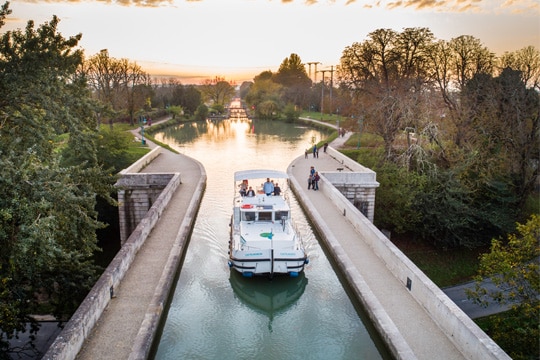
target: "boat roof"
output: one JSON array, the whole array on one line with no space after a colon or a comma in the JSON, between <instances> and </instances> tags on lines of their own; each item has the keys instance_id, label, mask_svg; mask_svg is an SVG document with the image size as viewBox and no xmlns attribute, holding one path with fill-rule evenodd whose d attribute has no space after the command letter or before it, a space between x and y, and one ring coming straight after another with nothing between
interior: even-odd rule
<instances>
[{"instance_id":1,"label":"boat roof","mask_svg":"<svg viewBox=\"0 0 540 360\"><path fill-rule=\"evenodd\" d=\"M248 170L238 171L234 173L235 181L240 181L246 179L248 180L253 179L271 178L272 179L279 178L288 179L288 174L282 171L265 169L257 169L253 170Z\"/></svg>"}]
</instances>

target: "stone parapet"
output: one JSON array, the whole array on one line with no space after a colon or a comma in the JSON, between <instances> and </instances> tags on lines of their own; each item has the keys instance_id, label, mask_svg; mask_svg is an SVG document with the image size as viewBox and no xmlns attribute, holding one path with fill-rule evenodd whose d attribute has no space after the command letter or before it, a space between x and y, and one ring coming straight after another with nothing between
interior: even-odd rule
<instances>
[{"instance_id":1,"label":"stone parapet","mask_svg":"<svg viewBox=\"0 0 540 360\"><path fill-rule=\"evenodd\" d=\"M171 180L175 174L157 173L143 173L131 174L127 173L122 175L115 185L118 189L119 222L121 243L123 245L131 233L145 216L163 190ZM180 174L176 174L180 184L181 180Z\"/></svg>"}]
</instances>

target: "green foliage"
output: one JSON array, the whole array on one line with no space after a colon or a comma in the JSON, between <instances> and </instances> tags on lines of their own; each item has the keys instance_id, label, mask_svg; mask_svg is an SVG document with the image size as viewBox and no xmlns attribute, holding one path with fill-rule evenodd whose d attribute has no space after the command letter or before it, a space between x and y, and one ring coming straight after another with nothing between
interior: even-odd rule
<instances>
[{"instance_id":1,"label":"green foliage","mask_svg":"<svg viewBox=\"0 0 540 360\"><path fill-rule=\"evenodd\" d=\"M485 243L485 239L480 236L479 229L486 229L481 226L484 214L471 201L472 193L459 180L452 171L440 171L429 178L422 192L418 192L412 209L422 214L419 222L421 235L426 239L431 239L443 247L453 247L462 246L471 247L479 246Z\"/></svg>"},{"instance_id":2,"label":"green foliage","mask_svg":"<svg viewBox=\"0 0 540 360\"><path fill-rule=\"evenodd\" d=\"M194 118L197 121L205 121L208 116L209 110L207 106L203 104L200 104L197 109L195 113Z\"/></svg>"},{"instance_id":3,"label":"green foliage","mask_svg":"<svg viewBox=\"0 0 540 360\"><path fill-rule=\"evenodd\" d=\"M283 114L287 122L294 122L299 119L300 112L301 111L297 110L295 105L291 103L287 104L289 105L286 105L283 111Z\"/></svg>"},{"instance_id":4,"label":"green foliage","mask_svg":"<svg viewBox=\"0 0 540 360\"><path fill-rule=\"evenodd\" d=\"M305 107L308 102L308 97L312 83L306 71L305 66L298 55L293 53L289 58L285 58L281 64L276 74L273 75L272 79L274 82L283 86L282 99L284 103L291 103L300 107Z\"/></svg>"},{"instance_id":5,"label":"green foliage","mask_svg":"<svg viewBox=\"0 0 540 360\"><path fill-rule=\"evenodd\" d=\"M104 169L108 169L111 175L116 174L129 166L150 150L146 147L143 147L140 141L135 141L131 132L122 131L116 127L112 130L109 128L104 128L102 127L97 140L97 154L98 162Z\"/></svg>"},{"instance_id":6,"label":"green foliage","mask_svg":"<svg viewBox=\"0 0 540 360\"><path fill-rule=\"evenodd\" d=\"M391 239L408 258L438 286L441 288L467 282L473 279L478 270L478 256L486 249L482 248L473 249L459 248L442 249L433 244L424 242L414 238L410 233L401 235L392 234Z\"/></svg>"},{"instance_id":7,"label":"green foliage","mask_svg":"<svg viewBox=\"0 0 540 360\"><path fill-rule=\"evenodd\" d=\"M537 360L540 352L540 345L538 339L540 339L540 334L538 321L539 312L533 313L529 313L525 312L520 309L512 309L506 312L475 320L475 321L513 360Z\"/></svg>"},{"instance_id":8,"label":"green foliage","mask_svg":"<svg viewBox=\"0 0 540 360\"><path fill-rule=\"evenodd\" d=\"M65 317L71 314L96 279L97 271L91 260L96 250L96 230L104 225L97 220L95 208L97 195L109 200L114 178L99 167L96 146L96 121L93 115L94 105L90 98L85 79L76 71L83 59L82 52L76 49L80 35L66 39L57 32L58 19L54 16L52 21L35 28L31 20L24 31L7 31L0 36L0 110L2 121L0 128L0 166L2 170L0 177L0 283L0 341L15 335L29 319L29 314L37 313L40 302L48 301L54 314ZM77 148L80 161L66 164L62 156L64 150L58 151L56 139L62 139L62 147ZM5 4L0 13L0 26L8 12Z\"/></svg>"},{"instance_id":9,"label":"green foliage","mask_svg":"<svg viewBox=\"0 0 540 360\"><path fill-rule=\"evenodd\" d=\"M470 291L468 295L476 302L485 306L489 305L489 300L502 304L512 304L512 311L505 316L496 318L490 324L489 332L492 337L515 358L533 358L538 355L540 332L540 266L538 260L540 253L540 219L539 215L534 215L524 224L517 224L517 234L509 234L506 242L496 239L492 240L490 252L480 256L480 266L476 280L476 286L474 291ZM489 278L496 285L496 290L491 290L484 286L483 279Z\"/></svg>"},{"instance_id":10,"label":"green foliage","mask_svg":"<svg viewBox=\"0 0 540 360\"><path fill-rule=\"evenodd\" d=\"M246 96L246 102L249 106L254 108L257 116L261 116L260 109L261 104L265 102L270 101L274 103L279 105L282 101L281 96L283 92L283 87L271 80L271 71L269 76L264 76L266 73L262 73L259 77L255 77L255 82L250 88Z\"/></svg>"},{"instance_id":11,"label":"green foliage","mask_svg":"<svg viewBox=\"0 0 540 360\"><path fill-rule=\"evenodd\" d=\"M421 212L413 209L413 204L427 181L425 176L412 172L407 171L406 169L384 159L384 151L382 148L374 149L365 148L357 150L341 150L343 154L364 165L377 172L377 181L381 184L377 190L377 194L374 218L374 222L377 227L389 230L397 233L414 232L417 226L421 216Z\"/></svg>"},{"instance_id":12,"label":"green foliage","mask_svg":"<svg viewBox=\"0 0 540 360\"><path fill-rule=\"evenodd\" d=\"M397 233L402 233L414 231L417 227L423 213L413 206L422 192L426 182L426 177L409 171L390 162L384 162L380 165L377 165L374 169L377 173L377 181L381 184L377 191L377 203L375 209L375 215L374 222L377 227L387 229Z\"/></svg>"},{"instance_id":13,"label":"green foliage","mask_svg":"<svg viewBox=\"0 0 540 360\"><path fill-rule=\"evenodd\" d=\"M262 102L261 102L257 108L256 111L257 117L261 118L262 119L270 120L278 118L280 111L280 107L278 103L272 100L266 100Z\"/></svg>"},{"instance_id":14,"label":"green foliage","mask_svg":"<svg viewBox=\"0 0 540 360\"><path fill-rule=\"evenodd\" d=\"M172 118L174 119L178 116L182 115L184 112L182 107L180 106L168 106L167 109L168 113L172 114Z\"/></svg>"}]
</instances>

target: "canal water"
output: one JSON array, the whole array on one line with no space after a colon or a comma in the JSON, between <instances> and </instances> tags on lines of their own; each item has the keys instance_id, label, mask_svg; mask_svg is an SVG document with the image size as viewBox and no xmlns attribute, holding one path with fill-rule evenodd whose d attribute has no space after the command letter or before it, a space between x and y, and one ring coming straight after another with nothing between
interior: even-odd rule
<instances>
[{"instance_id":1,"label":"canal water","mask_svg":"<svg viewBox=\"0 0 540 360\"><path fill-rule=\"evenodd\" d=\"M296 200L292 197L292 214L304 240L310 262L298 278L276 277L271 280L266 278L244 278L228 268L229 223L231 215L234 186L233 172L244 169L267 168L285 171L293 159L304 154L305 149L326 136L321 131L289 123L240 119L187 123L154 135L156 139L201 162L207 173L207 186L173 295L153 355L155 359L360 359L385 359L390 357L359 307L349 296ZM311 158L305 161L317 161Z\"/></svg>"}]
</instances>

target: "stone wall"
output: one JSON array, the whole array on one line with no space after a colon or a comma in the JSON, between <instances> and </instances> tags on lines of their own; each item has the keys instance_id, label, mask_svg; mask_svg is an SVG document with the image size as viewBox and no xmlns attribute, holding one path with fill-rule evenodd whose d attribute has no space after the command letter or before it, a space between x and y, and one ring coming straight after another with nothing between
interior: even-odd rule
<instances>
[{"instance_id":1,"label":"stone wall","mask_svg":"<svg viewBox=\"0 0 540 360\"><path fill-rule=\"evenodd\" d=\"M355 162L332 148L328 148L327 151L329 155L335 158L338 163L343 165L334 171L324 171L320 174L325 177L333 186L372 222L374 218L376 188L380 186L376 179L376 173L372 170L361 165Z\"/></svg>"},{"instance_id":2,"label":"stone wall","mask_svg":"<svg viewBox=\"0 0 540 360\"><path fill-rule=\"evenodd\" d=\"M120 230L121 244L123 245L133 231L144 217L160 195L162 191L170 181L174 174L154 173L142 173L132 174L124 173L115 185L118 189L119 226Z\"/></svg>"}]
</instances>

